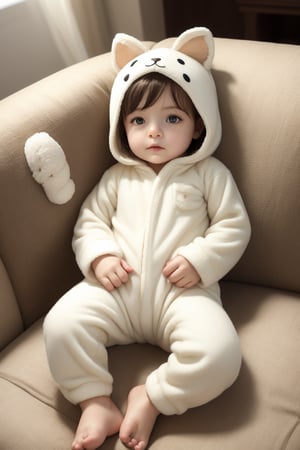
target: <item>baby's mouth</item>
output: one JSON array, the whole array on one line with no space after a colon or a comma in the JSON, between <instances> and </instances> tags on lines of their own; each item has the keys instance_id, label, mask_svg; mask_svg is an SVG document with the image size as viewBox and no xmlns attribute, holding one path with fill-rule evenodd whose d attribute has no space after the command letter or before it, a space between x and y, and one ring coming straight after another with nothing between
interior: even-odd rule
<instances>
[{"instance_id":1,"label":"baby's mouth","mask_svg":"<svg viewBox=\"0 0 300 450\"><path fill-rule=\"evenodd\" d=\"M148 147L146 148L149 150L155 150L160 151L158 150L163 150L163 147L157 144L153 144Z\"/></svg>"}]
</instances>

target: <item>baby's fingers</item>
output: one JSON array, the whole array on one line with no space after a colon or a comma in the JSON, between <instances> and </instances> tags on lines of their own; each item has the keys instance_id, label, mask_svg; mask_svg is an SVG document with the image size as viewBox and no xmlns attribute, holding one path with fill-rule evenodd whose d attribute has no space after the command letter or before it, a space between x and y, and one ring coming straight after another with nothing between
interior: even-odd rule
<instances>
[{"instance_id":1,"label":"baby's fingers","mask_svg":"<svg viewBox=\"0 0 300 450\"><path fill-rule=\"evenodd\" d=\"M178 268L178 264L173 260L169 260L165 265L162 272L165 277L167 278Z\"/></svg>"},{"instance_id":2,"label":"baby's fingers","mask_svg":"<svg viewBox=\"0 0 300 450\"><path fill-rule=\"evenodd\" d=\"M122 258L120 262L122 267L126 272L126 273L130 273L134 272L134 269L123 259Z\"/></svg>"},{"instance_id":3,"label":"baby's fingers","mask_svg":"<svg viewBox=\"0 0 300 450\"><path fill-rule=\"evenodd\" d=\"M102 284L108 291L112 291L117 288L119 288L122 284L126 284L128 282L129 278L129 273L133 272L133 268L124 260L120 260L120 264L116 267L114 271L112 271L100 280Z\"/></svg>"},{"instance_id":4,"label":"baby's fingers","mask_svg":"<svg viewBox=\"0 0 300 450\"><path fill-rule=\"evenodd\" d=\"M116 287L109 278L110 277L102 277L98 279L98 280L105 289L110 292L114 290Z\"/></svg>"}]
</instances>

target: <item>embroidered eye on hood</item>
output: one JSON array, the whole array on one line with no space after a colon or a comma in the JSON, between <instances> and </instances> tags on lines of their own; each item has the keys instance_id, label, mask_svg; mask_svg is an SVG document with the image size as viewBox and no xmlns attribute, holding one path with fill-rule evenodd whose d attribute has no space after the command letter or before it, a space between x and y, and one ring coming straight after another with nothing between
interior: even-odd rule
<instances>
[{"instance_id":1,"label":"embroidered eye on hood","mask_svg":"<svg viewBox=\"0 0 300 450\"><path fill-rule=\"evenodd\" d=\"M198 150L189 156L177 160L179 164L194 163L200 161L213 153L220 142L221 134L221 122L219 113L217 96L214 81L210 71L214 53L214 44L212 34L206 27L196 27L186 31L176 38L171 48L159 47L148 50L142 42L131 36L119 32L115 37L112 44L112 54L114 67L118 72L112 88L110 104L110 133L109 137L111 153L118 161L128 165L137 164L136 160L124 154L120 148L120 144L117 134L117 130L122 102L126 91L133 82L144 75L151 73L159 73L169 78L181 86L191 99L202 119L205 126L206 133L205 138Z\"/></svg>"}]
</instances>

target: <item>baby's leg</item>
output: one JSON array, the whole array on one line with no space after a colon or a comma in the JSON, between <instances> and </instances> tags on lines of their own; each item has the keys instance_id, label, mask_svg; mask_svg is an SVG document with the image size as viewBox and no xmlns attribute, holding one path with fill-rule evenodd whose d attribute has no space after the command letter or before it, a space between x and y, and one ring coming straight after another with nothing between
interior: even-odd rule
<instances>
[{"instance_id":1,"label":"baby's leg","mask_svg":"<svg viewBox=\"0 0 300 450\"><path fill-rule=\"evenodd\" d=\"M113 378L108 369L107 346L117 344L125 344L132 341L129 323L124 306L124 301L118 297L118 291L113 295L100 287L86 282L82 282L67 293L59 300L46 317L44 324L44 333L49 365L53 376L64 396L72 403L82 405L82 416L79 423L72 449L77 450L94 450L102 443L106 436L119 432L122 417L120 412L110 399Z\"/></svg>"},{"instance_id":2,"label":"baby's leg","mask_svg":"<svg viewBox=\"0 0 300 450\"><path fill-rule=\"evenodd\" d=\"M134 450L142 450L146 449L154 424L159 413L158 411L151 402L146 392L145 385L141 385L133 388L129 394L126 414L120 429L120 439L126 446Z\"/></svg>"},{"instance_id":3,"label":"baby's leg","mask_svg":"<svg viewBox=\"0 0 300 450\"><path fill-rule=\"evenodd\" d=\"M105 396L101 397L95 397L80 403L82 413L72 446L72 450L94 450L100 446L108 436L110 436L118 432L123 419L123 417L120 411L113 402L110 397Z\"/></svg>"},{"instance_id":4,"label":"baby's leg","mask_svg":"<svg viewBox=\"0 0 300 450\"><path fill-rule=\"evenodd\" d=\"M132 342L131 333L123 306L125 302L118 298L117 292L113 295L100 287L86 282L82 282L69 291L55 304L46 317L44 324L44 334L49 366L52 374L64 396L75 405L89 398L111 395L113 379L108 369L107 347L116 344L126 344Z\"/></svg>"},{"instance_id":5,"label":"baby's leg","mask_svg":"<svg viewBox=\"0 0 300 450\"><path fill-rule=\"evenodd\" d=\"M205 404L219 395L234 382L240 370L241 358L239 339L232 323L221 305L214 299L212 290L188 289L181 297L176 299L168 309L161 322L161 344L164 349L170 349L171 353L167 362L162 365L148 376L146 383L147 392L152 402L161 413L166 415L183 414L187 409Z\"/></svg>"}]
</instances>

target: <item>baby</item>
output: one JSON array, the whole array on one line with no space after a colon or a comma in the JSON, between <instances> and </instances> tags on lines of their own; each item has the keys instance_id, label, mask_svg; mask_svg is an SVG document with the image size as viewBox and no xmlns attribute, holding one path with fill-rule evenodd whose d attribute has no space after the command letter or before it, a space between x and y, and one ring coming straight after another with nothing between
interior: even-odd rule
<instances>
[{"instance_id":1,"label":"baby","mask_svg":"<svg viewBox=\"0 0 300 450\"><path fill-rule=\"evenodd\" d=\"M44 325L45 342L51 371L65 397L81 407L82 413L71 450L95 450L111 435L117 433L125 446L135 450L145 450L158 415L183 414L187 409L202 405L218 396L234 382L240 370L241 354L236 330L222 306L218 282L237 262L246 248L250 235L250 225L246 211L235 183L228 169L212 155L221 140L221 126L216 91L210 71L213 55L213 37L207 28L193 28L176 39L172 48L157 48L147 51L141 42L129 36L118 33L113 42L112 54L119 72L113 85L110 106L110 149L117 163L106 172L83 204L75 227L73 246L84 280L64 295L47 315ZM125 417L111 398L113 379L108 369L107 350L111 345L137 343L155 344L170 353L167 361L147 376L144 384L134 387L129 393Z\"/></svg>"}]
</instances>

